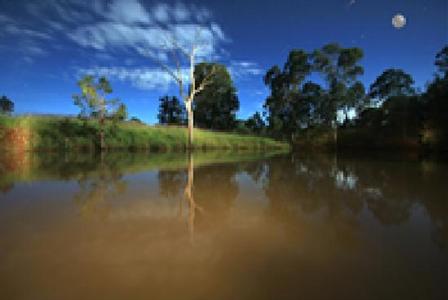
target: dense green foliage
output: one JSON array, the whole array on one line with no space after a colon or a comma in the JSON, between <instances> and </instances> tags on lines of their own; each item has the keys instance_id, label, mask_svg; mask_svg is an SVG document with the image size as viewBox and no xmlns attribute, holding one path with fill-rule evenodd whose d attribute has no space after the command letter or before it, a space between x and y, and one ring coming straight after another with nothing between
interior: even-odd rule
<instances>
[{"instance_id":1,"label":"dense green foliage","mask_svg":"<svg viewBox=\"0 0 448 300\"><path fill-rule=\"evenodd\" d=\"M257 112L254 114L245 121L245 125L247 129L248 128L251 133L257 134L261 134L265 128L265 123L260 113L258 112Z\"/></svg>"},{"instance_id":2,"label":"dense green foliage","mask_svg":"<svg viewBox=\"0 0 448 300\"><path fill-rule=\"evenodd\" d=\"M127 118L127 109L125 105L121 104L115 109L120 100L116 99L106 99L107 95L111 94L113 90L109 82L104 76L97 79L90 75L86 75L77 82L82 93L73 95L74 104L80 107L81 111L78 117L93 117L99 119L99 134L98 136L101 150L106 148L105 133L105 120L109 118L115 121L123 120Z\"/></svg>"},{"instance_id":3,"label":"dense green foliage","mask_svg":"<svg viewBox=\"0 0 448 300\"><path fill-rule=\"evenodd\" d=\"M363 74L363 68L357 64L364 54L360 48L343 48L336 44L329 44L311 53L307 53L303 50L295 49L290 52L283 68L275 66L268 70L264 78L264 82L271 89L271 94L266 100L265 105L268 115L268 123L271 134L292 140L299 131L317 126L336 127L338 112L342 111L346 118L350 110L356 108L365 101L365 93L363 85L357 80L357 76ZM314 72L320 74L327 84L326 88L316 83L304 80Z\"/></svg>"},{"instance_id":4,"label":"dense green foliage","mask_svg":"<svg viewBox=\"0 0 448 300\"><path fill-rule=\"evenodd\" d=\"M399 69L386 69L371 85L367 94L364 87L356 78L364 72L358 64L363 54L359 48L343 48L336 44L330 44L311 53L300 50L291 50L283 69L275 66L268 70L264 78L265 83L272 91L265 103L268 119L268 134L289 140L297 147L307 147L385 149L411 148L429 150L448 150L448 47L444 47L436 56L437 74L424 93L417 94L412 76ZM325 87L306 78L314 73L320 74L326 83Z\"/></svg>"},{"instance_id":5,"label":"dense green foliage","mask_svg":"<svg viewBox=\"0 0 448 300\"><path fill-rule=\"evenodd\" d=\"M200 128L220 130L231 130L235 128L236 124L236 113L239 108L239 102L234 85L229 72L224 65L212 63L200 63L195 66L195 77L198 87L208 76L210 82L202 90L198 92L194 99L194 121L196 126Z\"/></svg>"},{"instance_id":6,"label":"dense green foliage","mask_svg":"<svg viewBox=\"0 0 448 300\"><path fill-rule=\"evenodd\" d=\"M55 117L41 117L33 116L15 117L1 116L0 121L0 146L5 150L16 147L20 147L24 150L53 150L57 151L74 150L92 150L100 147L98 137L100 130L98 121L93 119L86 119ZM104 127L106 148L110 150L114 149L135 150L168 151L184 150L187 142L187 129L179 127L156 127L144 125L133 121L123 122L106 121ZM205 130L195 129L194 149L249 149L253 150L274 149L288 149L288 145L268 138L249 136L227 133L218 133Z\"/></svg>"},{"instance_id":7,"label":"dense green foliage","mask_svg":"<svg viewBox=\"0 0 448 300\"><path fill-rule=\"evenodd\" d=\"M111 106L115 106L119 100L115 99L106 99L107 95L112 94L112 88L109 82L105 77L101 77L96 80L93 76L87 75L78 80L78 85L82 93L73 95L74 104L80 108L80 116L85 117L96 117L100 118L107 115L111 111Z\"/></svg>"},{"instance_id":8,"label":"dense green foliage","mask_svg":"<svg viewBox=\"0 0 448 300\"><path fill-rule=\"evenodd\" d=\"M5 96L2 96L0 99L0 114L11 114L14 110L14 103L10 99Z\"/></svg>"},{"instance_id":9,"label":"dense green foliage","mask_svg":"<svg viewBox=\"0 0 448 300\"><path fill-rule=\"evenodd\" d=\"M159 108L158 119L160 124L181 125L186 124L186 113L184 105L180 102L178 98L174 96L173 97L166 96L159 98Z\"/></svg>"},{"instance_id":10,"label":"dense green foliage","mask_svg":"<svg viewBox=\"0 0 448 300\"><path fill-rule=\"evenodd\" d=\"M112 119L115 120L119 121L123 121L127 119L128 119L128 114L127 107L124 103L120 103L118 106L117 110L112 114Z\"/></svg>"}]
</instances>

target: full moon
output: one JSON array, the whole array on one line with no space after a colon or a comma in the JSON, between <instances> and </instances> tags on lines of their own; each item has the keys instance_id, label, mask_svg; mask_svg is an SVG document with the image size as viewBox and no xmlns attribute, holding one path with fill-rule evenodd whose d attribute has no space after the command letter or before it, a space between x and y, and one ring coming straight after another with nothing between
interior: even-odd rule
<instances>
[{"instance_id":1,"label":"full moon","mask_svg":"<svg viewBox=\"0 0 448 300\"><path fill-rule=\"evenodd\" d=\"M392 19L392 24L395 28L400 29L406 25L406 18L401 14L396 14Z\"/></svg>"}]
</instances>

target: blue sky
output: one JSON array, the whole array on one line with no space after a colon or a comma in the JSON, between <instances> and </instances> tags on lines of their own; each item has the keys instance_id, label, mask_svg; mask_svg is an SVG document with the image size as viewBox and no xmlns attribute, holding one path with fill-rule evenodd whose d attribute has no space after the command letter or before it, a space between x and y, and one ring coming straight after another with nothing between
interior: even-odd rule
<instances>
[{"instance_id":1,"label":"blue sky","mask_svg":"<svg viewBox=\"0 0 448 300\"><path fill-rule=\"evenodd\" d=\"M0 94L5 94L15 102L17 113L39 113L76 114L78 110L70 96L78 91L76 81L82 74L108 75L114 88L114 95L127 104L130 116L136 116L150 123L156 122L158 98L163 95L177 95L177 88L169 77L154 61L154 56L169 63L162 40L167 36L175 35L181 44L186 45L194 39L193 28L201 28L201 41L203 46L199 59L217 61L228 66L232 74L241 104L239 117L244 118L261 109L268 92L261 80L265 71L275 64L283 65L289 51L295 47L311 51L330 42L337 42L346 47L360 46L366 55L362 61L366 73L360 78L368 87L385 68L402 68L413 76L419 88L432 78L434 71L434 56L448 41L448 0L278 0L274 1L258 0L195 1L93 0L0 0L0 84ZM398 12L407 18L407 25L399 30L392 26L391 19Z\"/></svg>"}]
</instances>

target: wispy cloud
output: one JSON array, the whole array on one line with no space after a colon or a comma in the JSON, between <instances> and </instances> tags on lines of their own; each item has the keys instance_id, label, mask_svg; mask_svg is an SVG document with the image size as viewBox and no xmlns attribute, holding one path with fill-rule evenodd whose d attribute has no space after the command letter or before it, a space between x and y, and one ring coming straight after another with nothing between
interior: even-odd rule
<instances>
[{"instance_id":1,"label":"wispy cloud","mask_svg":"<svg viewBox=\"0 0 448 300\"><path fill-rule=\"evenodd\" d=\"M0 14L0 24L9 23L13 22L13 19L10 17L3 14Z\"/></svg>"},{"instance_id":2,"label":"wispy cloud","mask_svg":"<svg viewBox=\"0 0 448 300\"><path fill-rule=\"evenodd\" d=\"M141 3L135 0L116 0L111 2L109 7L106 11L105 15L110 21L114 22L118 22L128 24L151 24L153 19L150 15L145 9Z\"/></svg>"},{"instance_id":3,"label":"wispy cloud","mask_svg":"<svg viewBox=\"0 0 448 300\"><path fill-rule=\"evenodd\" d=\"M248 76L258 76L264 74L265 70L263 69L256 63L248 61L231 61L229 68L230 71L233 77L240 78L244 78Z\"/></svg>"},{"instance_id":4,"label":"wispy cloud","mask_svg":"<svg viewBox=\"0 0 448 300\"><path fill-rule=\"evenodd\" d=\"M86 74L100 76L105 76L113 80L118 80L128 82L139 89L148 90L160 90L167 91L174 83L173 78L166 72L158 68L139 68L117 67L94 67L96 68L84 69L78 69L78 75L81 76ZM185 78L188 76L188 69L182 69L182 73Z\"/></svg>"},{"instance_id":5,"label":"wispy cloud","mask_svg":"<svg viewBox=\"0 0 448 300\"><path fill-rule=\"evenodd\" d=\"M18 37L21 54L30 62L35 58L42 57L47 54L50 40L59 41L62 37L81 49L78 53L89 53L88 61L92 62L91 58L97 58L96 64L107 63L107 67L87 67L79 68L79 72L86 72L109 76L119 80L131 82L134 86L144 89L165 89L172 84L170 76L158 68L156 60L168 62L174 47L189 49L193 43L200 45L197 54L199 60L218 61L227 65L235 79L241 79L262 74L263 70L255 63L247 61L233 61L223 48L230 40L221 26L214 20L212 12L205 7L185 2L149 4L139 0L92 0L88 1L70 0L54 0L40 2L32 1L26 3L24 8L28 19L19 22L4 14L0 14L0 23L3 27L2 34ZM128 62L135 61L148 56L153 60L147 60L148 68L131 69L132 63L120 62L120 67L113 66L115 57L125 57ZM59 42L51 46L53 50L63 44ZM42 24L34 27L33 24Z\"/></svg>"},{"instance_id":6,"label":"wispy cloud","mask_svg":"<svg viewBox=\"0 0 448 300\"><path fill-rule=\"evenodd\" d=\"M3 26L2 32L5 34L22 38L34 38L44 40L52 40L51 36L47 33L40 32L35 30L29 29L13 24L10 23Z\"/></svg>"},{"instance_id":7,"label":"wispy cloud","mask_svg":"<svg viewBox=\"0 0 448 300\"><path fill-rule=\"evenodd\" d=\"M206 9L180 3L171 6L163 3L147 8L136 0L114 0L102 15L104 17L96 22L78 27L68 33L68 37L74 42L83 47L90 47L98 50L127 49L132 49L142 54L150 54L169 51L174 47L189 48L193 43L200 45L198 56L204 58L219 57L220 44L226 41L226 37L220 25L209 20L211 13Z\"/></svg>"},{"instance_id":8,"label":"wispy cloud","mask_svg":"<svg viewBox=\"0 0 448 300\"><path fill-rule=\"evenodd\" d=\"M104 67L82 68L78 69L78 77L86 74L100 76L105 76L113 80L125 81L131 83L134 87L145 90L158 90L167 91L170 87L174 87L176 83L170 75L160 68L156 67L138 68L134 68L127 66L123 66L119 67ZM264 73L264 70L255 63L246 61L232 61L228 67L230 74L237 80L241 80L246 79L252 76L258 76ZM186 66L180 69L185 82L188 78L189 74L189 70ZM263 92L257 90L255 93L260 96Z\"/></svg>"}]
</instances>

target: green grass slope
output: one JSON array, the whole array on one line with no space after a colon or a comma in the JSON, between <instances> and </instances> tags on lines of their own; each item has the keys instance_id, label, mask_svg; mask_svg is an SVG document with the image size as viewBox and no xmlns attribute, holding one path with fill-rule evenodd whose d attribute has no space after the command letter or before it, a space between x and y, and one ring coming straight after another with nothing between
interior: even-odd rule
<instances>
[{"instance_id":1,"label":"green grass slope","mask_svg":"<svg viewBox=\"0 0 448 300\"><path fill-rule=\"evenodd\" d=\"M49 116L24 116L16 117L0 116L0 150L18 149L28 151L40 150L57 151L67 151L90 150L98 148L99 140L98 136L99 130L99 125L97 120L83 120L76 118ZM116 122L108 121L105 126L106 140L107 147L112 150L139 150L162 151L178 151L186 148L187 136L187 130L181 127L161 126L150 126L133 122ZM194 148L205 150L219 149L224 150L270 150L277 149L286 151L290 148L288 144L280 142L267 138L195 129L194 134Z\"/></svg>"}]
</instances>

